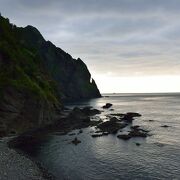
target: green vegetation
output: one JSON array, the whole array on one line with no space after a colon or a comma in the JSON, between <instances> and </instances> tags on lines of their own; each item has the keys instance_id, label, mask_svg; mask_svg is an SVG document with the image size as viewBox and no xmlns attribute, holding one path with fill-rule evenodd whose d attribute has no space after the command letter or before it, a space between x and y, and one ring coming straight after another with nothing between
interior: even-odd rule
<instances>
[{"instance_id":1,"label":"green vegetation","mask_svg":"<svg viewBox=\"0 0 180 180\"><path fill-rule=\"evenodd\" d=\"M25 41L21 37L22 32L23 28L18 28L14 25L9 23L9 20L4 18L0 15L0 92L7 86L11 86L16 88L20 90L24 90L32 92L36 97L48 100L56 103L57 102L56 84L51 78L49 74L43 69L42 60L36 48L29 48Z\"/></svg>"}]
</instances>

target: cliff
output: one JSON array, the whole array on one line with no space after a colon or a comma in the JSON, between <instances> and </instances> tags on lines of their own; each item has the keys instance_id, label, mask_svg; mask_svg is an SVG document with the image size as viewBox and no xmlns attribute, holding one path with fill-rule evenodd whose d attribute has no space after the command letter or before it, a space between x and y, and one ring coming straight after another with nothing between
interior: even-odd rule
<instances>
[{"instance_id":1,"label":"cliff","mask_svg":"<svg viewBox=\"0 0 180 180\"><path fill-rule=\"evenodd\" d=\"M24 28L18 27L10 23L8 19L0 16L0 134L1 136L13 133L20 133L35 127L40 127L55 122L57 113L61 111L63 102L66 101L76 100L84 98L93 98L101 96L94 80L92 79L87 67L81 59L74 59L68 54L48 41L46 41L37 29L31 26L28 26Z\"/></svg>"},{"instance_id":2,"label":"cliff","mask_svg":"<svg viewBox=\"0 0 180 180\"><path fill-rule=\"evenodd\" d=\"M91 75L87 67L83 61L79 57L77 60L72 58L72 56L65 52L61 49L57 47L49 41L45 41L39 31L35 28L31 26L28 26L24 28L20 28L19 39L22 45L29 49L34 49L42 61L43 67L50 75L57 85L58 93L59 97L64 101L70 100L75 100L85 98L89 98L100 97L100 93L97 87L95 81L91 77Z\"/></svg>"}]
</instances>

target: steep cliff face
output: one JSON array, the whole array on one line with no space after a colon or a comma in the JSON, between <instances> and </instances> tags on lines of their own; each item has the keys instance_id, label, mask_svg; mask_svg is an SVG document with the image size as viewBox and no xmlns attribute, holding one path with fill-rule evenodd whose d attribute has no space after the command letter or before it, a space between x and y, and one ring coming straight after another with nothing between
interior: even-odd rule
<instances>
[{"instance_id":1,"label":"steep cliff face","mask_svg":"<svg viewBox=\"0 0 180 180\"><path fill-rule=\"evenodd\" d=\"M62 101L86 98L100 97L100 93L85 64L79 59L75 60L68 54L48 41L45 40L37 29L31 26L28 26L24 28L19 28L14 25L10 24L8 19L0 16L0 135L12 133L19 133L32 128L42 126L51 123L56 120L57 111L61 111Z\"/></svg>"},{"instance_id":2,"label":"steep cliff face","mask_svg":"<svg viewBox=\"0 0 180 180\"><path fill-rule=\"evenodd\" d=\"M28 26L22 29L21 27L20 39L20 42L29 49L34 49L32 48L36 47L36 51L41 59L43 64L46 71L50 73L51 77L57 82L57 86L59 94L62 100L70 100L86 98L90 98L99 97L101 96L99 91L95 82L91 77L91 75L87 67L83 61L79 58L77 60L72 58L69 54L63 51L62 49L58 48L50 42L49 41L45 41L44 39L37 29L31 26Z\"/></svg>"},{"instance_id":3,"label":"steep cliff face","mask_svg":"<svg viewBox=\"0 0 180 180\"><path fill-rule=\"evenodd\" d=\"M12 87L6 87L0 102L0 136L5 136L9 134L18 134L31 129L40 127L53 123L56 119L56 108L54 104L43 99L39 99L34 96L31 91L22 91Z\"/></svg>"}]
</instances>

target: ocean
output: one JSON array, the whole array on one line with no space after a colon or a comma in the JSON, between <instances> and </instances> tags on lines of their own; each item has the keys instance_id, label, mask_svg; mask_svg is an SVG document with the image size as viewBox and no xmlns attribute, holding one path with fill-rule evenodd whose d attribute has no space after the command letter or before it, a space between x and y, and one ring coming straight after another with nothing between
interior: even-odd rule
<instances>
[{"instance_id":1,"label":"ocean","mask_svg":"<svg viewBox=\"0 0 180 180\"><path fill-rule=\"evenodd\" d=\"M45 141L44 141L34 148L34 158L43 163L45 167L57 177L57 179L82 180L131 180L159 180L164 179L173 180L180 179L180 94L175 93L160 94L106 94L105 97L67 104L67 107L72 108L75 106L83 107L88 105L103 111L102 106L107 103L113 103L112 107L114 111L106 110L98 117L104 120L107 120L106 114L115 113L137 112L143 115L133 120L133 125L139 125L144 129L149 130L151 135L146 138L133 138L127 141L122 140L117 138L117 135L111 135L94 138L91 137L92 132L96 130L92 127L84 129L82 134L76 135L82 142L76 146L70 143L75 136L63 135L58 135L58 133L51 133ZM76 133L80 130L76 130L70 133ZM140 147L135 144L140 142ZM166 125L169 127L161 127Z\"/></svg>"}]
</instances>

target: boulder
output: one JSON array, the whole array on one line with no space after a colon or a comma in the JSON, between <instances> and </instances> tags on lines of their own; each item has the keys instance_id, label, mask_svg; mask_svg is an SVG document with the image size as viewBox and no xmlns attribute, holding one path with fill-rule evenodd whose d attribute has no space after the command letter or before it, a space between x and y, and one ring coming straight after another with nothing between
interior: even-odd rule
<instances>
[{"instance_id":1,"label":"boulder","mask_svg":"<svg viewBox=\"0 0 180 180\"><path fill-rule=\"evenodd\" d=\"M107 104L102 107L103 109L107 109L111 107L113 105L110 103L105 103Z\"/></svg>"},{"instance_id":2,"label":"boulder","mask_svg":"<svg viewBox=\"0 0 180 180\"><path fill-rule=\"evenodd\" d=\"M80 129L78 134L80 134L84 132L82 131L84 130Z\"/></svg>"},{"instance_id":3,"label":"boulder","mask_svg":"<svg viewBox=\"0 0 180 180\"><path fill-rule=\"evenodd\" d=\"M134 143L137 145L135 146L140 146L142 144L138 143Z\"/></svg>"},{"instance_id":4,"label":"boulder","mask_svg":"<svg viewBox=\"0 0 180 180\"><path fill-rule=\"evenodd\" d=\"M104 122L98 125L97 128L99 128L101 131L110 133L111 134L116 134L118 130L123 128L127 126L127 125L126 123L122 123L118 122L118 119L116 118L111 118L111 120L109 121Z\"/></svg>"},{"instance_id":5,"label":"boulder","mask_svg":"<svg viewBox=\"0 0 180 180\"><path fill-rule=\"evenodd\" d=\"M90 122L90 118L84 113L83 112L80 108L76 107L75 107L71 112L68 117L70 119L76 121L81 121L87 123L89 123Z\"/></svg>"},{"instance_id":6,"label":"boulder","mask_svg":"<svg viewBox=\"0 0 180 180\"><path fill-rule=\"evenodd\" d=\"M150 122L154 122L154 120L147 120Z\"/></svg>"},{"instance_id":7,"label":"boulder","mask_svg":"<svg viewBox=\"0 0 180 180\"><path fill-rule=\"evenodd\" d=\"M82 110L83 113L88 116L93 116L97 114L101 114L101 111L100 111L96 109L92 109L92 107L84 107Z\"/></svg>"},{"instance_id":8,"label":"boulder","mask_svg":"<svg viewBox=\"0 0 180 180\"><path fill-rule=\"evenodd\" d=\"M121 134L117 136L117 138L125 140L128 140L132 137L128 134Z\"/></svg>"},{"instance_id":9,"label":"boulder","mask_svg":"<svg viewBox=\"0 0 180 180\"><path fill-rule=\"evenodd\" d=\"M130 123L134 120L134 117L140 117L141 115L142 114L131 112L127 112L129 113L124 114L121 119L122 120L127 122L131 122Z\"/></svg>"},{"instance_id":10,"label":"boulder","mask_svg":"<svg viewBox=\"0 0 180 180\"><path fill-rule=\"evenodd\" d=\"M78 137L75 137L73 141L72 139L72 143L75 145L77 145L82 142L76 138Z\"/></svg>"},{"instance_id":11,"label":"boulder","mask_svg":"<svg viewBox=\"0 0 180 180\"><path fill-rule=\"evenodd\" d=\"M146 130L140 129L139 126L133 126L132 125L131 130L128 134L121 134L117 136L118 138L122 139L127 140L133 137L147 137L148 135L148 131Z\"/></svg>"},{"instance_id":12,"label":"boulder","mask_svg":"<svg viewBox=\"0 0 180 180\"><path fill-rule=\"evenodd\" d=\"M171 127L167 125L162 125L161 127L166 128Z\"/></svg>"},{"instance_id":13,"label":"boulder","mask_svg":"<svg viewBox=\"0 0 180 180\"><path fill-rule=\"evenodd\" d=\"M147 132L142 131L138 129L134 129L136 130L133 130L128 134L132 137L147 137L148 136Z\"/></svg>"}]
</instances>

